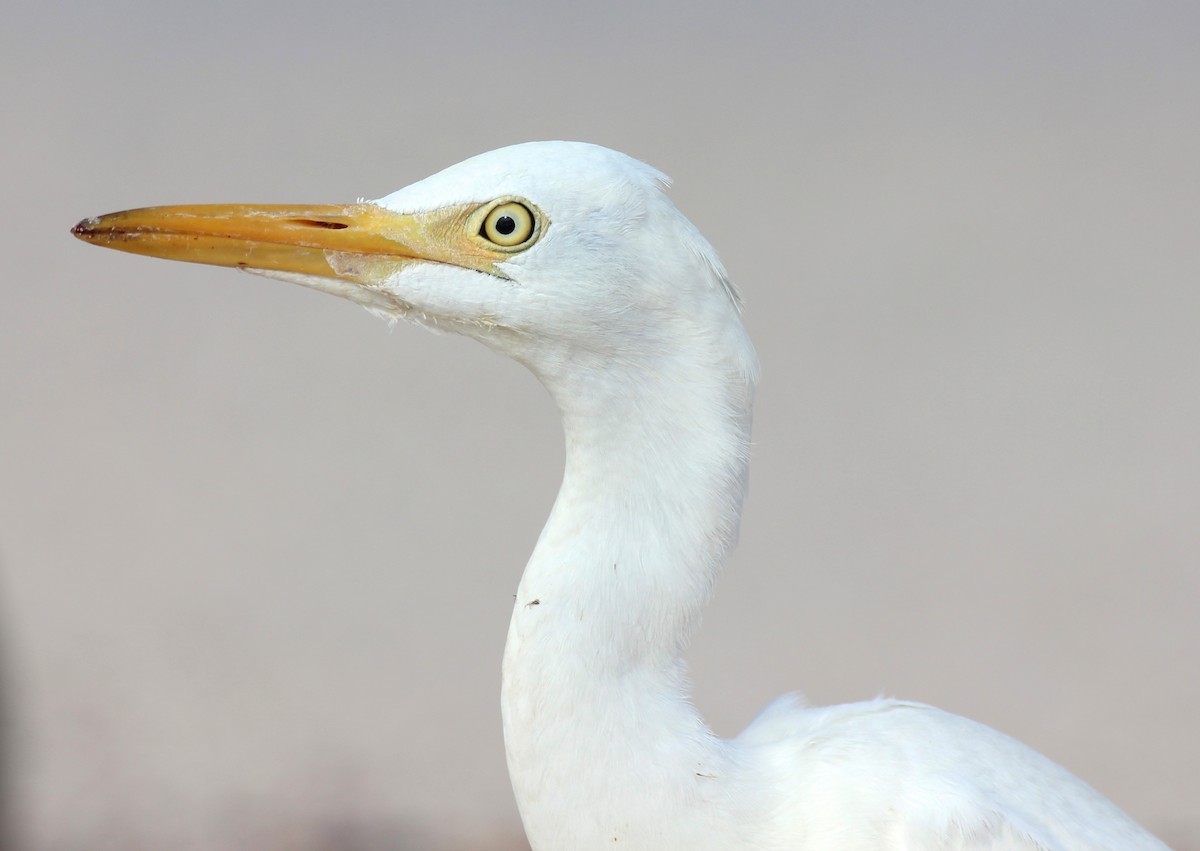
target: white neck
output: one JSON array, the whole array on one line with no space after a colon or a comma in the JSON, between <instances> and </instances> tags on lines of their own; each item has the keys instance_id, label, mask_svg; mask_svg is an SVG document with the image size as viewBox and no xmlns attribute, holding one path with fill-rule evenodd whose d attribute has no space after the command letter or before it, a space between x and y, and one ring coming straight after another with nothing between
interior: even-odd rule
<instances>
[{"instance_id":1,"label":"white neck","mask_svg":"<svg viewBox=\"0 0 1200 851\"><path fill-rule=\"evenodd\" d=\"M561 491L520 583L504 657L502 706L510 775L532 849L587 849L601 837L629 851L667 824L690 825L699 838L727 813L704 805L707 775L728 773L729 748L709 732L688 700L683 653L724 558L735 542L746 476L754 370L753 351L736 321L721 340L709 335L682 347L661 347L652 364L577 353L552 361L570 364L559 370L535 369L560 406L566 441L566 465ZM700 844L657 836L657 848ZM673 809L682 817L663 819Z\"/></svg>"}]
</instances>

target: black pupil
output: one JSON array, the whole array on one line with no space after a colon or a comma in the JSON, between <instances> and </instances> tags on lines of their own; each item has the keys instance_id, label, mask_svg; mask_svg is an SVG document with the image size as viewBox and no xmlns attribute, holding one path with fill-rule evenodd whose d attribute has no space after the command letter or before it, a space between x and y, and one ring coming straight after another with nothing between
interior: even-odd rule
<instances>
[{"instance_id":1,"label":"black pupil","mask_svg":"<svg viewBox=\"0 0 1200 851\"><path fill-rule=\"evenodd\" d=\"M495 221L495 228L498 233L506 236L512 234L516 228L516 223L513 217L508 215L503 215Z\"/></svg>"}]
</instances>

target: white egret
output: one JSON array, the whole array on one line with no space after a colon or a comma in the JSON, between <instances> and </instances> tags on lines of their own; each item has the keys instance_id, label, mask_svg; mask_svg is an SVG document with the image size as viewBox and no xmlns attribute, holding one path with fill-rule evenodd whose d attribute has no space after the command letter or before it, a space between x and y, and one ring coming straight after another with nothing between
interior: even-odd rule
<instances>
[{"instance_id":1,"label":"white egret","mask_svg":"<svg viewBox=\"0 0 1200 851\"><path fill-rule=\"evenodd\" d=\"M236 266L339 295L389 319L407 319L470 336L526 365L544 384L561 410L567 451L562 487L518 588L503 663L502 710L509 771L533 851L767 851L897 851L915 849L1019 849L1045 851L1164 849L1162 844L1089 786L1035 751L985 726L918 703L888 699L814 709L789 695L769 705L737 738L722 740L709 730L689 700L683 655L715 577L737 536L747 472L756 356L739 317L741 303L712 248L667 198L664 175L624 155L586 143L545 142L519 145L475 157L377 201L343 206L206 206L141 209L84 220L73 233L94 244L171 259Z\"/></svg>"}]
</instances>

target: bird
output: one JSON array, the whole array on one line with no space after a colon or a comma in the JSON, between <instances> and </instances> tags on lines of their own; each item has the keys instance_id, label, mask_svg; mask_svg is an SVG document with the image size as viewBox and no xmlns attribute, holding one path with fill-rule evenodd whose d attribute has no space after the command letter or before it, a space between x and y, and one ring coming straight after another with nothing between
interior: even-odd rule
<instances>
[{"instance_id":1,"label":"bird","mask_svg":"<svg viewBox=\"0 0 1200 851\"><path fill-rule=\"evenodd\" d=\"M393 323L404 320L472 338L526 366L547 389L561 416L566 451L561 487L518 585L502 662L501 708L508 769L522 823L533 851L1146 851L1167 847L1093 788L1036 751L983 724L916 702L888 697L816 708L792 693L769 703L738 736L723 739L710 730L692 703L684 655L717 576L737 539L748 472L757 355L742 322L743 302L712 246L669 199L667 176L634 158L587 142L523 143L478 155L374 201L340 205L204 205L143 208L84 219L71 232L91 244L167 259L234 267L338 295Z\"/></svg>"}]
</instances>

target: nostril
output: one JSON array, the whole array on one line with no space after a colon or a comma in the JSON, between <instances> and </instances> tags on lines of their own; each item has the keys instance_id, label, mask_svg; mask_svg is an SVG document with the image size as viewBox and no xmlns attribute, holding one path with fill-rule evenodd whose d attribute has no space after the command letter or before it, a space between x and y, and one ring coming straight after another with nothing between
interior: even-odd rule
<instances>
[{"instance_id":1,"label":"nostril","mask_svg":"<svg viewBox=\"0 0 1200 851\"><path fill-rule=\"evenodd\" d=\"M348 223L328 221L315 219L307 219L300 218L291 220L296 224L304 226L329 229L344 229L349 227Z\"/></svg>"}]
</instances>

